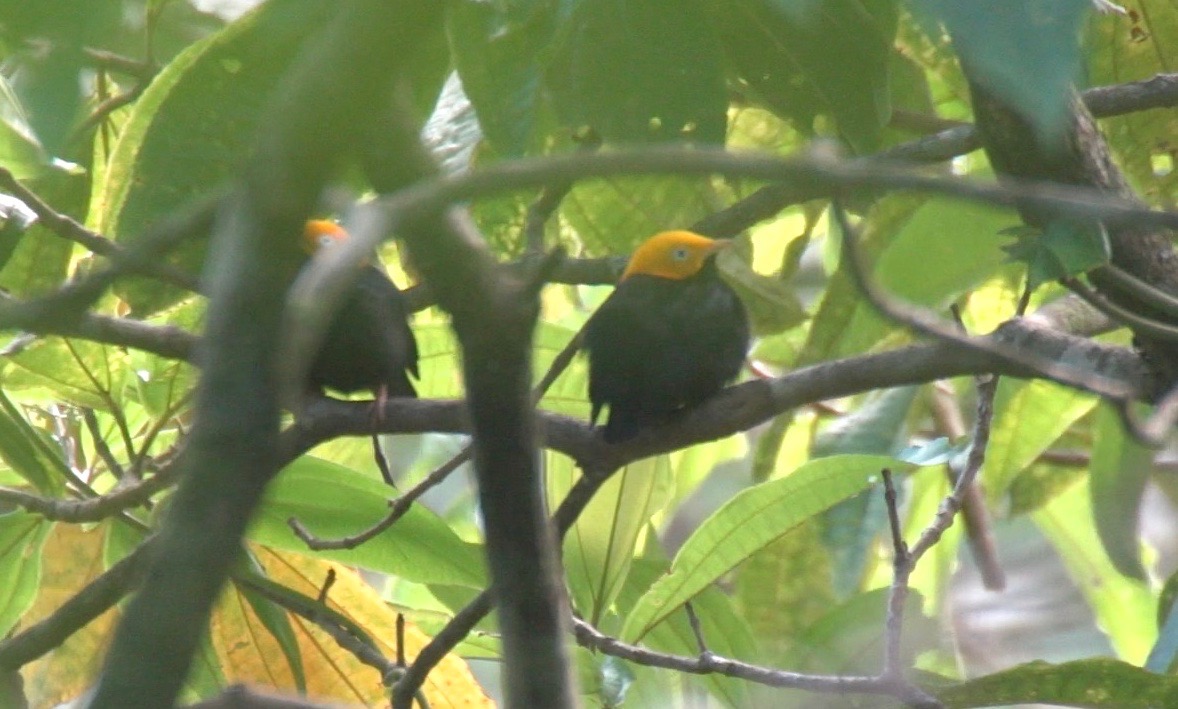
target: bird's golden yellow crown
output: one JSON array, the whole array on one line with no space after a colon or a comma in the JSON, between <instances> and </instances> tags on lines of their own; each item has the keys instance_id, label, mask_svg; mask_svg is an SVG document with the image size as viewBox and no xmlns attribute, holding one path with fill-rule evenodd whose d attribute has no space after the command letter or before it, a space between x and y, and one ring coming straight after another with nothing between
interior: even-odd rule
<instances>
[{"instance_id":1,"label":"bird's golden yellow crown","mask_svg":"<svg viewBox=\"0 0 1178 709\"><path fill-rule=\"evenodd\" d=\"M330 220L307 220L304 230L304 248L309 253L315 253L322 247L348 239L347 232L339 225Z\"/></svg>"},{"instance_id":2,"label":"bird's golden yellow crown","mask_svg":"<svg viewBox=\"0 0 1178 709\"><path fill-rule=\"evenodd\" d=\"M730 242L715 240L687 231L680 231L660 232L641 244L632 255L621 278L622 281L633 275L646 275L675 280L681 280L695 275L702 269L707 259L719 249L725 246Z\"/></svg>"}]
</instances>

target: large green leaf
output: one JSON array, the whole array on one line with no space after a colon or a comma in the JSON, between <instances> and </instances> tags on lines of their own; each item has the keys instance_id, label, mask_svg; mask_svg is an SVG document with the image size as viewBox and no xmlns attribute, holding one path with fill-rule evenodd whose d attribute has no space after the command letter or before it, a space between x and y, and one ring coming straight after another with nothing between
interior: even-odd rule
<instances>
[{"instance_id":1,"label":"large green leaf","mask_svg":"<svg viewBox=\"0 0 1178 709\"><path fill-rule=\"evenodd\" d=\"M303 456L285 468L271 485L250 529L249 538L275 548L308 553L307 546L293 534L286 522L295 517L318 537L333 539L361 532L382 520L388 510L388 500L398 495L394 489L353 470L308 456ZM354 549L317 552L324 558L396 575L418 582L480 587L487 581L480 547L462 541L447 524L420 504L415 504L397 523L383 533Z\"/></svg>"},{"instance_id":2,"label":"large green leaf","mask_svg":"<svg viewBox=\"0 0 1178 709\"><path fill-rule=\"evenodd\" d=\"M0 635L7 636L35 600L41 576L41 548L53 524L38 515L20 512L0 516Z\"/></svg>"},{"instance_id":3,"label":"large green leaf","mask_svg":"<svg viewBox=\"0 0 1178 709\"><path fill-rule=\"evenodd\" d=\"M701 632L709 649L720 655L749 662L756 661L756 646L750 629L744 618L737 613L728 597L715 588L706 588L691 601L701 626ZM667 618L652 629L643 640L643 644L659 651L686 656L696 656L699 652L698 642L691 628L685 611L680 611ZM664 559L639 558L635 560L630 576L618 598L618 606L623 609L640 606L644 591L669 571ZM747 682L716 674L710 674L696 680L727 707L749 707L749 690Z\"/></svg>"},{"instance_id":4,"label":"large green leaf","mask_svg":"<svg viewBox=\"0 0 1178 709\"><path fill-rule=\"evenodd\" d=\"M35 397L46 393L54 399L94 408L109 409L112 403L111 393L121 392L126 374L127 353L115 347L82 339L62 338L50 338L37 341L9 360L10 366L5 370L3 378L5 389L14 392L22 392L22 396Z\"/></svg>"},{"instance_id":5,"label":"large green leaf","mask_svg":"<svg viewBox=\"0 0 1178 709\"><path fill-rule=\"evenodd\" d=\"M794 644L801 633L838 603L831 581L831 560L821 537L818 519L807 520L752 555L735 570L735 602L750 626L766 659L776 666Z\"/></svg>"},{"instance_id":6,"label":"large green leaf","mask_svg":"<svg viewBox=\"0 0 1178 709\"><path fill-rule=\"evenodd\" d=\"M1008 239L999 233L1001 228L1010 223L1010 215L986 206L968 205L933 198L918 206L909 218L898 222L895 234L884 238L885 243L873 267L873 273L880 286L900 299L941 311L962 295L994 274L1005 258L1000 246ZM881 317L853 288L854 308L837 348L837 356L856 354L869 349L895 328L893 323ZM890 211L887 198L876 209ZM875 209L869 218L875 219Z\"/></svg>"},{"instance_id":7,"label":"large green leaf","mask_svg":"<svg viewBox=\"0 0 1178 709\"><path fill-rule=\"evenodd\" d=\"M877 480L881 469L907 467L895 459L884 456L847 455L830 457L808 463L786 477L750 487L730 500L697 528L679 550L668 573L652 586L631 611L622 633L624 639L632 641L642 638L661 621L738 564L810 517L865 489Z\"/></svg>"},{"instance_id":8,"label":"large green leaf","mask_svg":"<svg viewBox=\"0 0 1178 709\"><path fill-rule=\"evenodd\" d=\"M802 132L811 131L815 116L832 116L841 136L860 154L877 149L882 130L891 116L888 67L897 20L897 4L891 0L818 0L802 3L783 3L776 0L708 0L725 46L725 51L742 82L757 100L781 115L793 118Z\"/></svg>"},{"instance_id":9,"label":"large green leaf","mask_svg":"<svg viewBox=\"0 0 1178 709\"><path fill-rule=\"evenodd\" d=\"M823 543L832 558L833 587L839 598L848 598L859 590L870 560L875 537L887 526L887 515L882 496L867 490L835 505L820 516ZM811 450L814 458L843 454L891 455L901 448L906 419L918 392L919 387L900 387L869 396L859 407L835 422L818 436Z\"/></svg>"},{"instance_id":10,"label":"large green leaf","mask_svg":"<svg viewBox=\"0 0 1178 709\"><path fill-rule=\"evenodd\" d=\"M1032 519L1054 545L1073 580L1083 593L1096 618L1097 624L1108 636L1119 657L1131 663L1142 663L1146 658L1157 636L1156 611L1157 601L1147 584L1124 576L1117 571L1101 546L1089 508L1087 484L1079 484L1059 495L1043 508L1032 514Z\"/></svg>"},{"instance_id":11,"label":"large green leaf","mask_svg":"<svg viewBox=\"0 0 1178 709\"><path fill-rule=\"evenodd\" d=\"M1126 663L1106 658L1096 658L1054 665L1040 660L948 687L929 687L949 709L1007 705L1038 704L1084 707L1091 709L1151 709L1178 706L1178 677L1156 674Z\"/></svg>"},{"instance_id":12,"label":"large green leaf","mask_svg":"<svg viewBox=\"0 0 1178 709\"><path fill-rule=\"evenodd\" d=\"M0 165L4 166L18 181L41 174L48 166L48 157L33 132L20 99L12 89L10 82L5 76L0 76Z\"/></svg>"},{"instance_id":13,"label":"large green leaf","mask_svg":"<svg viewBox=\"0 0 1178 709\"><path fill-rule=\"evenodd\" d=\"M474 105L483 131L493 146L504 156L522 155L529 145L542 95L544 68L541 60L556 27L552 3L527 0L504 3L493 3L463 0L448 6L447 27L452 53L466 94Z\"/></svg>"},{"instance_id":14,"label":"large green leaf","mask_svg":"<svg viewBox=\"0 0 1178 709\"><path fill-rule=\"evenodd\" d=\"M716 198L710 182L705 178L656 177L616 177L580 182L573 188L563 203L561 213L580 238L589 256L627 254L637 245L659 231L688 227L714 210Z\"/></svg>"},{"instance_id":15,"label":"large green leaf","mask_svg":"<svg viewBox=\"0 0 1178 709\"><path fill-rule=\"evenodd\" d=\"M4 393L0 390L0 459L19 476L42 494L53 494L61 491L64 484L65 463L59 452L46 443L37 430L33 428L19 410Z\"/></svg>"},{"instance_id":16,"label":"large green leaf","mask_svg":"<svg viewBox=\"0 0 1178 709\"><path fill-rule=\"evenodd\" d=\"M654 515L665 506L672 493L672 474L669 456L664 455L631 463L613 475L596 493L588 506L565 536L562 559L578 611L593 623L597 623L604 611L610 607L621 588L635 555L636 545ZM549 451L545 457L550 509L555 509L574 483L577 475L573 461L561 455Z\"/></svg>"},{"instance_id":17,"label":"large green leaf","mask_svg":"<svg viewBox=\"0 0 1178 709\"><path fill-rule=\"evenodd\" d=\"M1079 419L1095 407L1098 398L1062 386L1041 380L1027 381L1004 379L1000 382L994 405L994 417L982 480L991 500L999 499L1018 475L1029 466Z\"/></svg>"},{"instance_id":18,"label":"large green leaf","mask_svg":"<svg viewBox=\"0 0 1178 709\"><path fill-rule=\"evenodd\" d=\"M159 220L179 210L197 198L209 195L234 174L248 153L257 129L259 111L298 52L304 39L324 24L340 7L338 3L321 0L272 0L219 32L190 46L161 71L137 102L122 131L101 184L96 184L88 223L98 231L118 239L134 237ZM146 280L129 280L118 291L138 315L147 314L174 302L185 294ZM203 241L178 251L174 260L192 273L199 270L206 250Z\"/></svg>"},{"instance_id":19,"label":"large green leaf","mask_svg":"<svg viewBox=\"0 0 1178 709\"><path fill-rule=\"evenodd\" d=\"M1141 544L1138 532L1139 513L1143 494L1152 469L1153 451L1137 442L1126 434L1120 417L1106 405L1098 411L1095 423L1095 437L1089 469L1092 517L1104 548L1116 568L1124 575L1146 581L1146 572L1141 559Z\"/></svg>"},{"instance_id":20,"label":"large green leaf","mask_svg":"<svg viewBox=\"0 0 1178 709\"><path fill-rule=\"evenodd\" d=\"M714 28L697 0L580 0L560 29L547 83L562 122L575 129L589 126L608 141L623 143L675 140L686 140L697 143L724 143L727 101L720 46Z\"/></svg>"},{"instance_id":21,"label":"large green leaf","mask_svg":"<svg viewBox=\"0 0 1178 709\"><path fill-rule=\"evenodd\" d=\"M1091 15L1087 32L1088 84L1107 85L1147 79L1159 73L1173 72L1178 64L1178 8L1174 0L1136 0L1132 3L1121 3L1129 11L1125 14ZM1178 171L1172 149L1174 136L1178 134L1178 110L1150 110L1129 112L1102 121L1103 133L1116 155L1118 164L1128 175L1140 194L1155 204L1172 204L1178 197Z\"/></svg>"},{"instance_id":22,"label":"large green leaf","mask_svg":"<svg viewBox=\"0 0 1178 709\"><path fill-rule=\"evenodd\" d=\"M1006 101L1027 118L1042 136L1061 137L1070 113L1070 92L1081 71L1079 32L1091 3L1068 0L1041 0L1032 4L1022 0L991 0L983 4L968 0L919 0L918 7L945 25L951 35L958 55L972 78Z\"/></svg>"}]
</instances>

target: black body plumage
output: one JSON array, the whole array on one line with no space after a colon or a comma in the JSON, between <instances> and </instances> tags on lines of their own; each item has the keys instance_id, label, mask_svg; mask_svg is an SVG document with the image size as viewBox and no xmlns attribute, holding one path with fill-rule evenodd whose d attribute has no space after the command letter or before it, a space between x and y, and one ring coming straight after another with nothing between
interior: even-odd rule
<instances>
[{"instance_id":1,"label":"black body plumage","mask_svg":"<svg viewBox=\"0 0 1178 709\"><path fill-rule=\"evenodd\" d=\"M377 390L383 386L389 396L416 397L416 391L408 375L418 378L418 353L416 341L408 322L408 309L403 295L383 272L372 266L366 266L358 276L351 290L332 321L310 370L309 381L313 387L327 387L345 394L366 389Z\"/></svg>"},{"instance_id":2,"label":"black body plumage","mask_svg":"<svg viewBox=\"0 0 1178 709\"><path fill-rule=\"evenodd\" d=\"M710 256L697 274L679 280L636 273L624 279L592 317L585 331L585 344L590 360L589 393L594 424L603 406L609 405L609 415L604 431L605 440L612 443L631 439L643 427L664 420L679 409L696 405L714 395L739 374L749 344L749 327L746 312L733 290L719 276L714 259Z\"/></svg>"}]
</instances>

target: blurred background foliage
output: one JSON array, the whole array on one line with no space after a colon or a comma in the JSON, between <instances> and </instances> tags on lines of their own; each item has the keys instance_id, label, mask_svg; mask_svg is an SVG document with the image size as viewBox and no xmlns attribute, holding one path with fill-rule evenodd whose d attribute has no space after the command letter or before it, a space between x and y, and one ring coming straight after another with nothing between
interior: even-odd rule
<instances>
[{"instance_id":1,"label":"blurred background foliage","mask_svg":"<svg viewBox=\"0 0 1178 709\"><path fill-rule=\"evenodd\" d=\"M869 155L971 119L961 61L1025 112L1044 135L1058 130L1068 89L1145 79L1178 64L1178 4L1173 0L1133 0L1122 14L1098 14L1078 0L975 2L945 0L453 0L438 36L422 37L415 91L425 141L446 171L459 172L506 159L646 143L717 145L788 155L827 140L847 155ZM688 656L697 651L682 605L691 600L711 649L728 657L802 671L868 673L878 668L890 561L878 469L902 470L903 524L910 540L930 521L970 441L945 420L945 404L970 420L975 383L962 379L806 406L740 435L630 465L604 486L563 544L569 591L577 612L609 634ZM1096 399L1048 383L1003 380L982 482L1008 584L1003 593L985 591L956 525L914 573L904 655L928 675L961 680L1016 669L957 687L953 707L1070 699L1075 679L1100 685L1086 706L1124 707L1168 686L1178 633L1159 597L1175 567L1175 455L1141 449ZM224 187L246 161L261 107L305 40L340 10L332 1L0 0L0 164L56 210L121 243ZM354 533L379 520L390 497L363 438L326 442L281 473L251 529L251 571L313 596L330 567L337 575L331 601L389 650L397 611L410 619L409 655L484 585L479 520L468 474L454 476L384 534L354 551L311 553L285 525L293 515L324 538ZM87 340L5 333L0 367L0 484L54 496L87 498L116 488L121 473L110 460L152 476L184 439L195 372L189 364ZM740 259L724 268L758 317L751 377L905 344L913 336L876 314L838 268L838 242L821 201L789 207L741 234ZM1028 270L1005 255L1016 214L920 194L894 194L861 204L864 244L879 283L906 300L940 310L955 304L969 330L984 333L1012 315ZM380 679L308 625L236 582L225 593L186 693L193 700L242 680L359 704L382 702ZM0 635L31 625L136 546L167 493L154 502L98 524L72 525L0 506ZM547 225L545 239L578 257L623 256L655 230L687 227L763 186L742 180L628 176L578 182ZM581 651L577 656L586 706L815 706L813 697L713 676L683 676ZM97 257L28 219L24 205L0 194L0 288L14 297L42 293L93 267ZM1140 194L1155 206L1173 206L1177 193L1178 110L1131 113L1102 122L1115 156ZM92 679L114 611L22 671L31 705L48 706L79 695ZM433 706L480 704L495 696L497 643L488 622L434 673L426 691ZM131 278L102 298L95 311L200 330L203 297L147 278ZM550 285L535 343L539 377L608 291L605 286ZM412 321L421 349L421 397L461 397L463 383L454 340L442 314L427 308ZM505 260L524 254L523 222L534 195L515 193L478 200L470 209L492 249ZM462 438L428 433L381 441L400 489L407 489L463 447ZM543 397L542 409L586 419L586 366L579 358ZM555 506L579 474L570 460L551 452L545 457L550 501ZM319 208L326 216L371 193L347 170ZM981 179L991 174L984 156L976 152L932 169ZM191 242L171 255L174 266L198 275L207 248ZM412 284L412 270L390 243L380 257L400 286ZM862 698L825 697L822 706L875 706ZM1048 284L1033 293L1032 308L1059 294ZM1159 673L1136 675L1106 656Z\"/></svg>"}]
</instances>

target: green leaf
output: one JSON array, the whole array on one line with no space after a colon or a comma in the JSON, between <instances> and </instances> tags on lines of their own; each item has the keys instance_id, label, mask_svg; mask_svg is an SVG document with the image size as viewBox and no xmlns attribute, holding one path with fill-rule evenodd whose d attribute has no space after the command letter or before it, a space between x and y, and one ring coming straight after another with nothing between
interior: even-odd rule
<instances>
[{"instance_id":1,"label":"green leaf","mask_svg":"<svg viewBox=\"0 0 1178 709\"><path fill-rule=\"evenodd\" d=\"M551 40L555 28L552 3L524 1L497 3L463 0L448 5L447 26L451 51L464 89L476 110L482 130L499 153L507 157L522 156L531 141L543 84L542 54Z\"/></svg>"},{"instance_id":2,"label":"green leaf","mask_svg":"<svg viewBox=\"0 0 1178 709\"><path fill-rule=\"evenodd\" d=\"M1080 274L1108 262L1111 256L1111 249L1106 231L1100 223L1078 224L1056 219L1041 234L1034 228L1018 227L1003 232L1019 237L1016 242L1004 248L1010 256L1010 260L1024 262L1027 266L1028 288L1033 289L1044 283Z\"/></svg>"},{"instance_id":3,"label":"green leaf","mask_svg":"<svg viewBox=\"0 0 1178 709\"><path fill-rule=\"evenodd\" d=\"M565 537L562 557L571 593L576 601L578 611L592 623L597 624L605 611L610 607L621 588L634 558L637 543L646 530L652 516L664 508L671 496L673 482L669 457L664 455L631 463L610 477L594 495L592 500ZM546 452L546 476L548 483L549 507L555 510L575 481L577 473L573 460L553 452Z\"/></svg>"},{"instance_id":4,"label":"green leaf","mask_svg":"<svg viewBox=\"0 0 1178 709\"><path fill-rule=\"evenodd\" d=\"M278 0L266 3L219 32L191 45L163 69L136 103L120 135L101 184L96 183L88 225L116 239L134 238L155 222L178 211L196 199L210 195L236 174L256 135L258 113L300 49L304 39L320 29L339 8L338 3L321 0ZM115 290L141 316L168 306L186 294L144 279L130 279ZM199 239L174 253L176 264L194 273L200 270L207 244Z\"/></svg>"},{"instance_id":5,"label":"green leaf","mask_svg":"<svg viewBox=\"0 0 1178 709\"><path fill-rule=\"evenodd\" d=\"M1070 92L1081 71L1080 30L1091 3L1072 0L1040 0L1032 4L1022 0L991 0L983 4L966 0L919 0L916 8L943 23L949 32L962 63L973 78L1014 108L1033 125L1041 137L1051 140L1062 136L1069 118Z\"/></svg>"},{"instance_id":6,"label":"green leaf","mask_svg":"<svg viewBox=\"0 0 1178 709\"><path fill-rule=\"evenodd\" d=\"M16 240L4 244L2 249L12 249L0 273L0 287L17 296L41 295L60 286L70 272L75 245L71 241L61 238L37 220ZM26 182L25 186L35 191L40 198L60 213L80 219L87 207L88 179L84 174L63 170L54 170L43 173L38 179Z\"/></svg>"},{"instance_id":7,"label":"green leaf","mask_svg":"<svg viewBox=\"0 0 1178 709\"><path fill-rule=\"evenodd\" d=\"M716 199L711 183L705 178L655 177L616 177L580 182L573 188L562 204L561 214L575 230L585 247L587 257L629 253L639 244L657 232L673 228L685 228L713 211Z\"/></svg>"},{"instance_id":8,"label":"green leaf","mask_svg":"<svg viewBox=\"0 0 1178 709\"><path fill-rule=\"evenodd\" d=\"M681 0L580 0L560 29L547 81L559 118L575 130L589 126L608 141L627 143L676 140L717 144L724 143L728 100L724 79L721 48L713 26L696 0Z\"/></svg>"},{"instance_id":9,"label":"green leaf","mask_svg":"<svg viewBox=\"0 0 1178 709\"><path fill-rule=\"evenodd\" d=\"M797 637L793 648L779 664L798 671L840 674L869 674L878 671L880 659L883 655L886 616L890 589L880 588L853 596L843 603L832 608ZM905 600L905 621L900 663L904 667L913 664L917 654L937 645L942 634L937 620L924 615L921 610L924 600L919 592L912 591Z\"/></svg>"},{"instance_id":10,"label":"green leaf","mask_svg":"<svg viewBox=\"0 0 1178 709\"><path fill-rule=\"evenodd\" d=\"M708 0L727 53L744 86L758 101L778 114L794 119L800 132L811 133L816 115L832 116L840 134L857 154L874 151L879 145L881 132L891 116L887 70L898 19L897 4L891 0L815 0L803 3L782 3L775 0Z\"/></svg>"},{"instance_id":11,"label":"green leaf","mask_svg":"<svg viewBox=\"0 0 1178 709\"><path fill-rule=\"evenodd\" d=\"M6 390L17 392L29 391L35 396L39 390L47 390L52 398L106 411L112 406L111 393L121 391L128 354L115 347L82 339L50 338L37 341L10 359L11 366L5 370L3 379Z\"/></svg>"},{"instance_id":12,"label":"green leaf","mask_svg":"<svg viewBox=\"0 0 1178 709\"><path fill-rule=\"evenodd\" d=\"M35 601L41 576L41 549L53 524L39 515L19 512L0 515L0 636L6 637Z\"/></svg>"},{"instance_id":13,"label":"green leaf","mask_svg":"<svg viewBox=\"0 0 1178 709\"><path fill-rule=\"evenodd\" d=\"M756 646L750 628L741 615L737 613L728 597L715 588L706 588L691 601L701 626L701 632L709 649L720 655L750 662L756 660ZM643 644L657 651L695 657L699 652L698 642L691 628L685 611L680 611L667 618L652 629L643 639ZM618 608L625 610L641 605L642 592L668 573L666 560L646 558L635 559L628 581L618 599ZM695 680L727 707L749 707L749 683L717 674L710 674ZM663 702L653 706L666 706L664 694Z\"/></svg>"},{"instance_id":14,"label":"green leaf","mask_svg":"<svg viewBox=\"0 0 1178 709\"><path fill-rule=\"evenodd\" d=\"M380 521L387 513L389 499L397 496L396 490L353 470L309 456L303 456L286 467L270 486L249 532L249 539L280 549L308 553L306 545L292 533L287 523L290 518L296 518L318 537L333 539L361 532ZM323 558L403 577L412 581L475 587L485 584L486 576L480 547L462 541L447 524L420 504L416 504L388 530L354 549L315 552Z\"/></svg>"},{"instance_id":15,"label":"green leaf","mask_svg":"<svg viewBox=\"0 0 1178 709\"><path fill-rule=\"evenodd\" d=\"M1040 510L1032 514L1032 519L1050 540L1064 562L1072 579L1083 593L1095 616L1098 627L1107 634L1119 657L1131 663L1143 663L1157 637L1156 600L1147 584L1123 576L1117 571L1101 546L1089 509L1087 484L1078 484L1061 494Z\"/></svg>"},{"instance_id":16,"label":"green leaf","mask_svg":"<svg viewBox=\"0 0 1178 709\"><path fill-rule=\"evenodd\" d=\"M1143 494L1152 469L1153 451L1137 442L1126 434L1120 418L1109 406L1102 406L1097 413L1095 424L1095 438L1089 467L1092 516L1103 547L1116 568L1127 576L1144 581L1147 577L1141 558L1141 545L1138 532L1139 513Z\"/></svg>"},{"instance_id":17,"label":"green leaf","mask_svg":"<svg viewBox=\"0 0 1178 709\"><path fill-rule=\"evenodd\" d=\"M779 661L793 645L803 631L838 603L831 580L831 559L824 544L817 520L811 519L803 522L779 538L753 554L735 570L735 598L742 615L748 622L766 659L776 666L784 666Z\"/></svg>"},{"instance_id":18,"label":"green leaf","mask_svg":"<svg viewBox=\"0 0 1178 709\"><path fill-rule=\"evenodd\" d=\"M882 496L872 490L866 490L835 505L820 516L824 544L832 558L833 587L839 598L847 598L859 590L869 561L876 536L886 525L887 515ZM891 455L899 446L907 417L919 388L910 386L896 388L869 395L859 408L837 420L818 436L813 445L811 455L815 458L843 454Z\"/></svg>"},{"instance_id":19,"label":"green leaf","mask_svg":"<svg viewBox=\"0 0 1178 709\"><path fill-rule=\"evenodd\" d=\"M876 481L882 467L901 468L907 467L890 457L853 455L826 458L808 463L786 477L750 487L730 500L700 525L679 550L668 573L650 588L629 614L621 636L628 641L636 641L644 636L661 621L738 564L808 518L863 490Z\"/></svg>"},{"instance_id":20,"label":"green leaf","mask_svg":"<svg viewBox=\"0 0 1178 709\"><path fill-rule=\"evenodd\" d=\"M1171 0L1136 0L1132 4L1121 3L1130 11L1126 14L1090 15L1085 40L1088 75L1086 85L1101 86L1136 81L1175 70L1171 50L1178 44L1178 15ZM1178 170L1172 150L1173 136L1178 135L1178 110L1149 110L1131 112L1101 120L1102 133L1112 148L1117 164L1151 204L1172 204L1178 200Z\"/></svg>"},{"instance_id":21,"label":"green leaf","mask_svg":"<svg viewBox=\"0 0 1178 709\"><path fill-rule=\"evenodd\" d=\"M1000 499L1017 476L1031 464L1077 421L1095 407L1097 398L1060 385L1040 380L1026 382L1005 378L1000 382L994 405L995 411L986 462L983 471L983 483L992 502Z\"/></svg>"},{"instance_id":22,"label":"green leaf","mask_svg":"<svg viewBox=\"0 0 1178 709\"><path fill-rule=\"evenodd\" d=\"M59 458L53 459L37 433L4 393L0 391L0 457L10 468L42 494L52 494L61 490L63 477L60 473L65 463Z\"/></svg>"},{"instance_id":23,"label":"green leaf","mask_svg":"<svg viewBox=\"0 0 1178 709\"><path fill-rule=\"evenodd\" d=\"M872 253L878 253L872 271L880 286L898 298L936 310L943 310L996 272L1004 260L1001 246L1005 240L998 230L1010 220L1006 213L986 206L961 204L945 200L901 197L884 199L870 212L864 237ZM826 297L850 298L849 313L832 356L846 356L860 353L878 345L887 335L899 331L895 324L878 313L840 273L837 290ZM915 209L906 215L912 202L916 202ZM887 221L876 224L880 216Z\"/></svg>"},{"instance_id":24,"label":"green leaf","mask_svg":"<svg viewBox=\"0 0 1178 709\"><path fill-rule=\"evenodd\" d=\"M22 104L5 75L0 77L0 164L10 171L16 179L23 180L39 175L48 168L49 159L33 132Z\"/></svg>"},{"instance_id":25,"label":"green leaf","mask_svg":"<svg viewBox=\"0 0 1178 709\"><path fill-rule=\"evenodd\" d=\"M1098 658L1058 664L1036 661L948 687L927 687L951 709L1024 704L1043 704L1086 707L1092 709L1150 709L1178 706L1178 677L1155 674L1123 662L1105 658Z\"/></svg>"}]
</instances>

